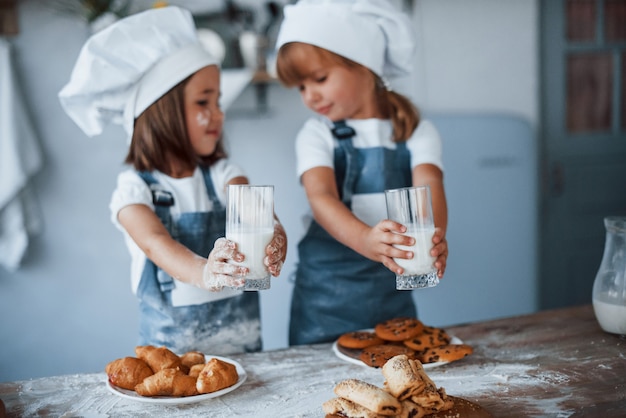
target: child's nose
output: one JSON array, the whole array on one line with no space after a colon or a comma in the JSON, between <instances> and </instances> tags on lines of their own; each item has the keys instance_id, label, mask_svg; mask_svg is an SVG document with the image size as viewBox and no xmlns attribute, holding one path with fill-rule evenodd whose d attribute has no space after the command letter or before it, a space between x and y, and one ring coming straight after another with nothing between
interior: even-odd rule
<instances>
[{"instance_id":1,"label":"child's nose","mask_svg":"<svg viewBox=\"0 0 626 418\"><path fill-rule=\"evenodd\" d=\"M224 113L222 109L220 108L216 108L210 112L210 118L213 120L223 120L224 118Z\"/></svg>"},{"instance_id":2,"label":"child's nose","mask_svg":"<svg viewBox=\"0 0 626 418\"><path fill-rule=\"evenodd\" d=\"M320 96L316 89L310 88L311 89L306 89L303 93L305 101L305 102L310 103L314 103L318 100Z\"/></svg>"}]
</instances>

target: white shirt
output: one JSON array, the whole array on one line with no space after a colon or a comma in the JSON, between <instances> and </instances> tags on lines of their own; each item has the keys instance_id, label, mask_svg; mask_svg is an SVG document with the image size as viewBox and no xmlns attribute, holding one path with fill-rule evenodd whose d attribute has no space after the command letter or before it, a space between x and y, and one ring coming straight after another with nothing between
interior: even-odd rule
<instances>
[{"instance_id":1,"label":"white shirt","mask_svg":"<svg viewBox=\"0 0 626 418\"><path fill-rule=\"evenodd\" d=\"M155 211L150 188L134 169L129 169L118 174L117 186L113 193L110 203L111 219L114 225L123 232L126 245L131 255L131 290L136 294L147 257L143 251L139 248L119 222L118 214L121 209L129 205L138 204L143 204ZM192 176L183 178L174 178L157 171L152 172L153 176L165 189L173 194L174 204L170 208L170 213L175 220L183 213L194 212L208 212L213 210L212 203L209 199L201 169L197 167ZM175 287L172 291L172 302L174 306L185 306L218 300L238 295L241 291L226 288L219 292L211 292L174 279ZM237 166L226 159L222 159L213 164L209 170L218 199L225 205L226 199L226 183L236 177L245 176L244 172ZM209 254L199 254L205 257Z\"/></svg>"},{"instance_id":2,"label":"white shirt","mask_svg":"<svg viewBox=\"0 0 626 418\"><path fill-rule=\"evenodd\" d=\"M338 141L331 133L332 124L327 118L313 117L308 120L298 134L296 141L297 173L298 177L308 170L317 167L329 167L334 169L334 148L338 146ZM442 143L439 133L431 122L427 120L421 120L411 137L405 142L411 156L411 170L421 164L432 164L438 167L443 171L442 150ZM390 120L372 119L350 119L345 122L355 130L356 134L352 139L353 147L358 148L383 147L390 149L395 149L397 145L393 141L393 128ZM352 196L352 212L361 220L372 227L386 217L386 210L384 193L373 193L371 194L356 194Z\"/></svg>"}]
</instances>

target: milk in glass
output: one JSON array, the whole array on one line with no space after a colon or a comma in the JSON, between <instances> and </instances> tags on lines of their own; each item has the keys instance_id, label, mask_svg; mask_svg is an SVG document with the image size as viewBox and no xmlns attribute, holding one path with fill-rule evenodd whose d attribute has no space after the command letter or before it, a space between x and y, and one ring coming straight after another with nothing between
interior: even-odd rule
<instances>
[{"instance_id":1,"label":"milk in glass","mask_svg":"<svg viewBox=\"0 0 626 418\"><path fill-rule=\"evenodd\" d=\"M244 266L249 268L249 273L246 277L246 280L260 279L268 277L270 275L263 261L266 255L266 248L273 236L273 228L253 230L239 229L229 230L226 236L226 238L237 243L239 251L245 256L245 260L240 263L233 263L239 265Z\"/></svg>"},{"instance_id":2,"label":"milk in glass","mask_svg":"<svg viewBox=\"0 0 626 418\"><path fill-rule=\"evenodd\" d=\"M271 241L274 231L273 186L237 185L229 185L226 218L226 238L237 243L239 252L246 256L242 263L231 262L248 267L249 272L245 277L244 290L261 290L270 288L270 274L263 263L266 255L266 247Z\"/></svg>"},{"instance_id":3,"label":"milk in glass","mask_svg":"<svg viewBox=\"0 0 626 418\"><path fill-rule=\"evenodd\" d=\"M432 240L435 231L434 227L425 227L414 224L408 224L406 233L401 234L413 237L415 240L415 245L411 246L399 245L393 245L397 248L406 251L410 251L414 253L413 259L394 258L394 261L404 269L404 275L418 275L430 273L435 269L433 265L436 258L430 255L430 251L433 245Z\"/></svg>"},{"instance_id":4,"label":"milk in glass","mask_svg":"<svg viewBox=\"0 0 626 418\"><path fill-rule=\"evenodd\" d=\"M394 258L394 261L404 269L403 274L396 274L396 290L408 290L435 286L440 282L434 265L435 259L429 254L432 247L432 239L435 229L429 186L419 186L385 190L385 196L388 218L408 228L402 235L412 236L415 240L414 246L395 245L396 248L413 252L414 256L410 259Z\"/></svg>"}]
</instances>

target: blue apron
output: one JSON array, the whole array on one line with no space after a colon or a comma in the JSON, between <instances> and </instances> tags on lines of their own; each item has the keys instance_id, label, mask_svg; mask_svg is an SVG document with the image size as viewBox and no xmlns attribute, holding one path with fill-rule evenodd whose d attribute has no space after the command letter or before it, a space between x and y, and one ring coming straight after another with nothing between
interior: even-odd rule
<instances>
[{"instance_id":1,"label":"blue apron","mask_svg":"<svg viewBox=\"0 0 626 418\"><path fill-rule=\"evenodd\" d=\"M177 283L164 271L147 258L137 292L140 303L140 345L165 346L178 354L196 350L209 354L228 354L261 350L259 297L257 292L248 292L232 297L195 305L173 307L170 293ZM208 168L202 170L209 198L214 206L212 212L199 212L183 213L178 220L171 216L170 207L174 204L172 195L159 184L150 172L137 173L151 187L156 214L174 239L199 255L208 256L216 239L225 235L225 209L217 197Z\"/></svg>"},{"instance_id":2,"label":"blue apron","mask_svg":"<svg viewBox=\"0 0 626 418\"><path fill-rule=\"evenodd\" d=\"M373 328L377 323L399 316L416 316L416 309L411 292L395 290L395 275L381 263L370 260L338 242L313 220L304 237L298 244L299 259L292 298L289 335L289 345L309 344L333 341L343 333L360 329ZM342 202L350 209L353 193L380 193L387 189L411 186L412 182L410 163L410 154L404 142L398 143L395 151L382 147L362 149L355 149L352 143L353 130L343 122L336 122L332 133L339 141L339 146L334 149L335 178Z\"/></svg>"}]
</instances>

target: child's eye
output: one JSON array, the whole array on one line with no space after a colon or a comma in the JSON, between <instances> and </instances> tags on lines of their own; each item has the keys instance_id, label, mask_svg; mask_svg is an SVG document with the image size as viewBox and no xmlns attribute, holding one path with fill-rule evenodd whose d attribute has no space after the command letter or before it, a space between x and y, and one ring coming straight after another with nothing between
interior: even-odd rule
<instances>
[{"instance_id":1,"label":"child's eye","mask_svg":"<svg viewBox=\"0 0 626 418\"><path fill-rule=\"evenodd\" d=\"M208 100L199 100L195 103L197 103L197 105L202 106L203 106L203 107L208 105Z\"/></svg>"},{"instance_id":2,"label":"child's eye","mask_svg":"<svg viewBox=\"0 0 626 418\"><path fill-rule=\"evenodd\" d=\"M325 82L327 78L327 76L321 76L316 79L316 82L321 83Z\"/></svg>"}]
</instances>

